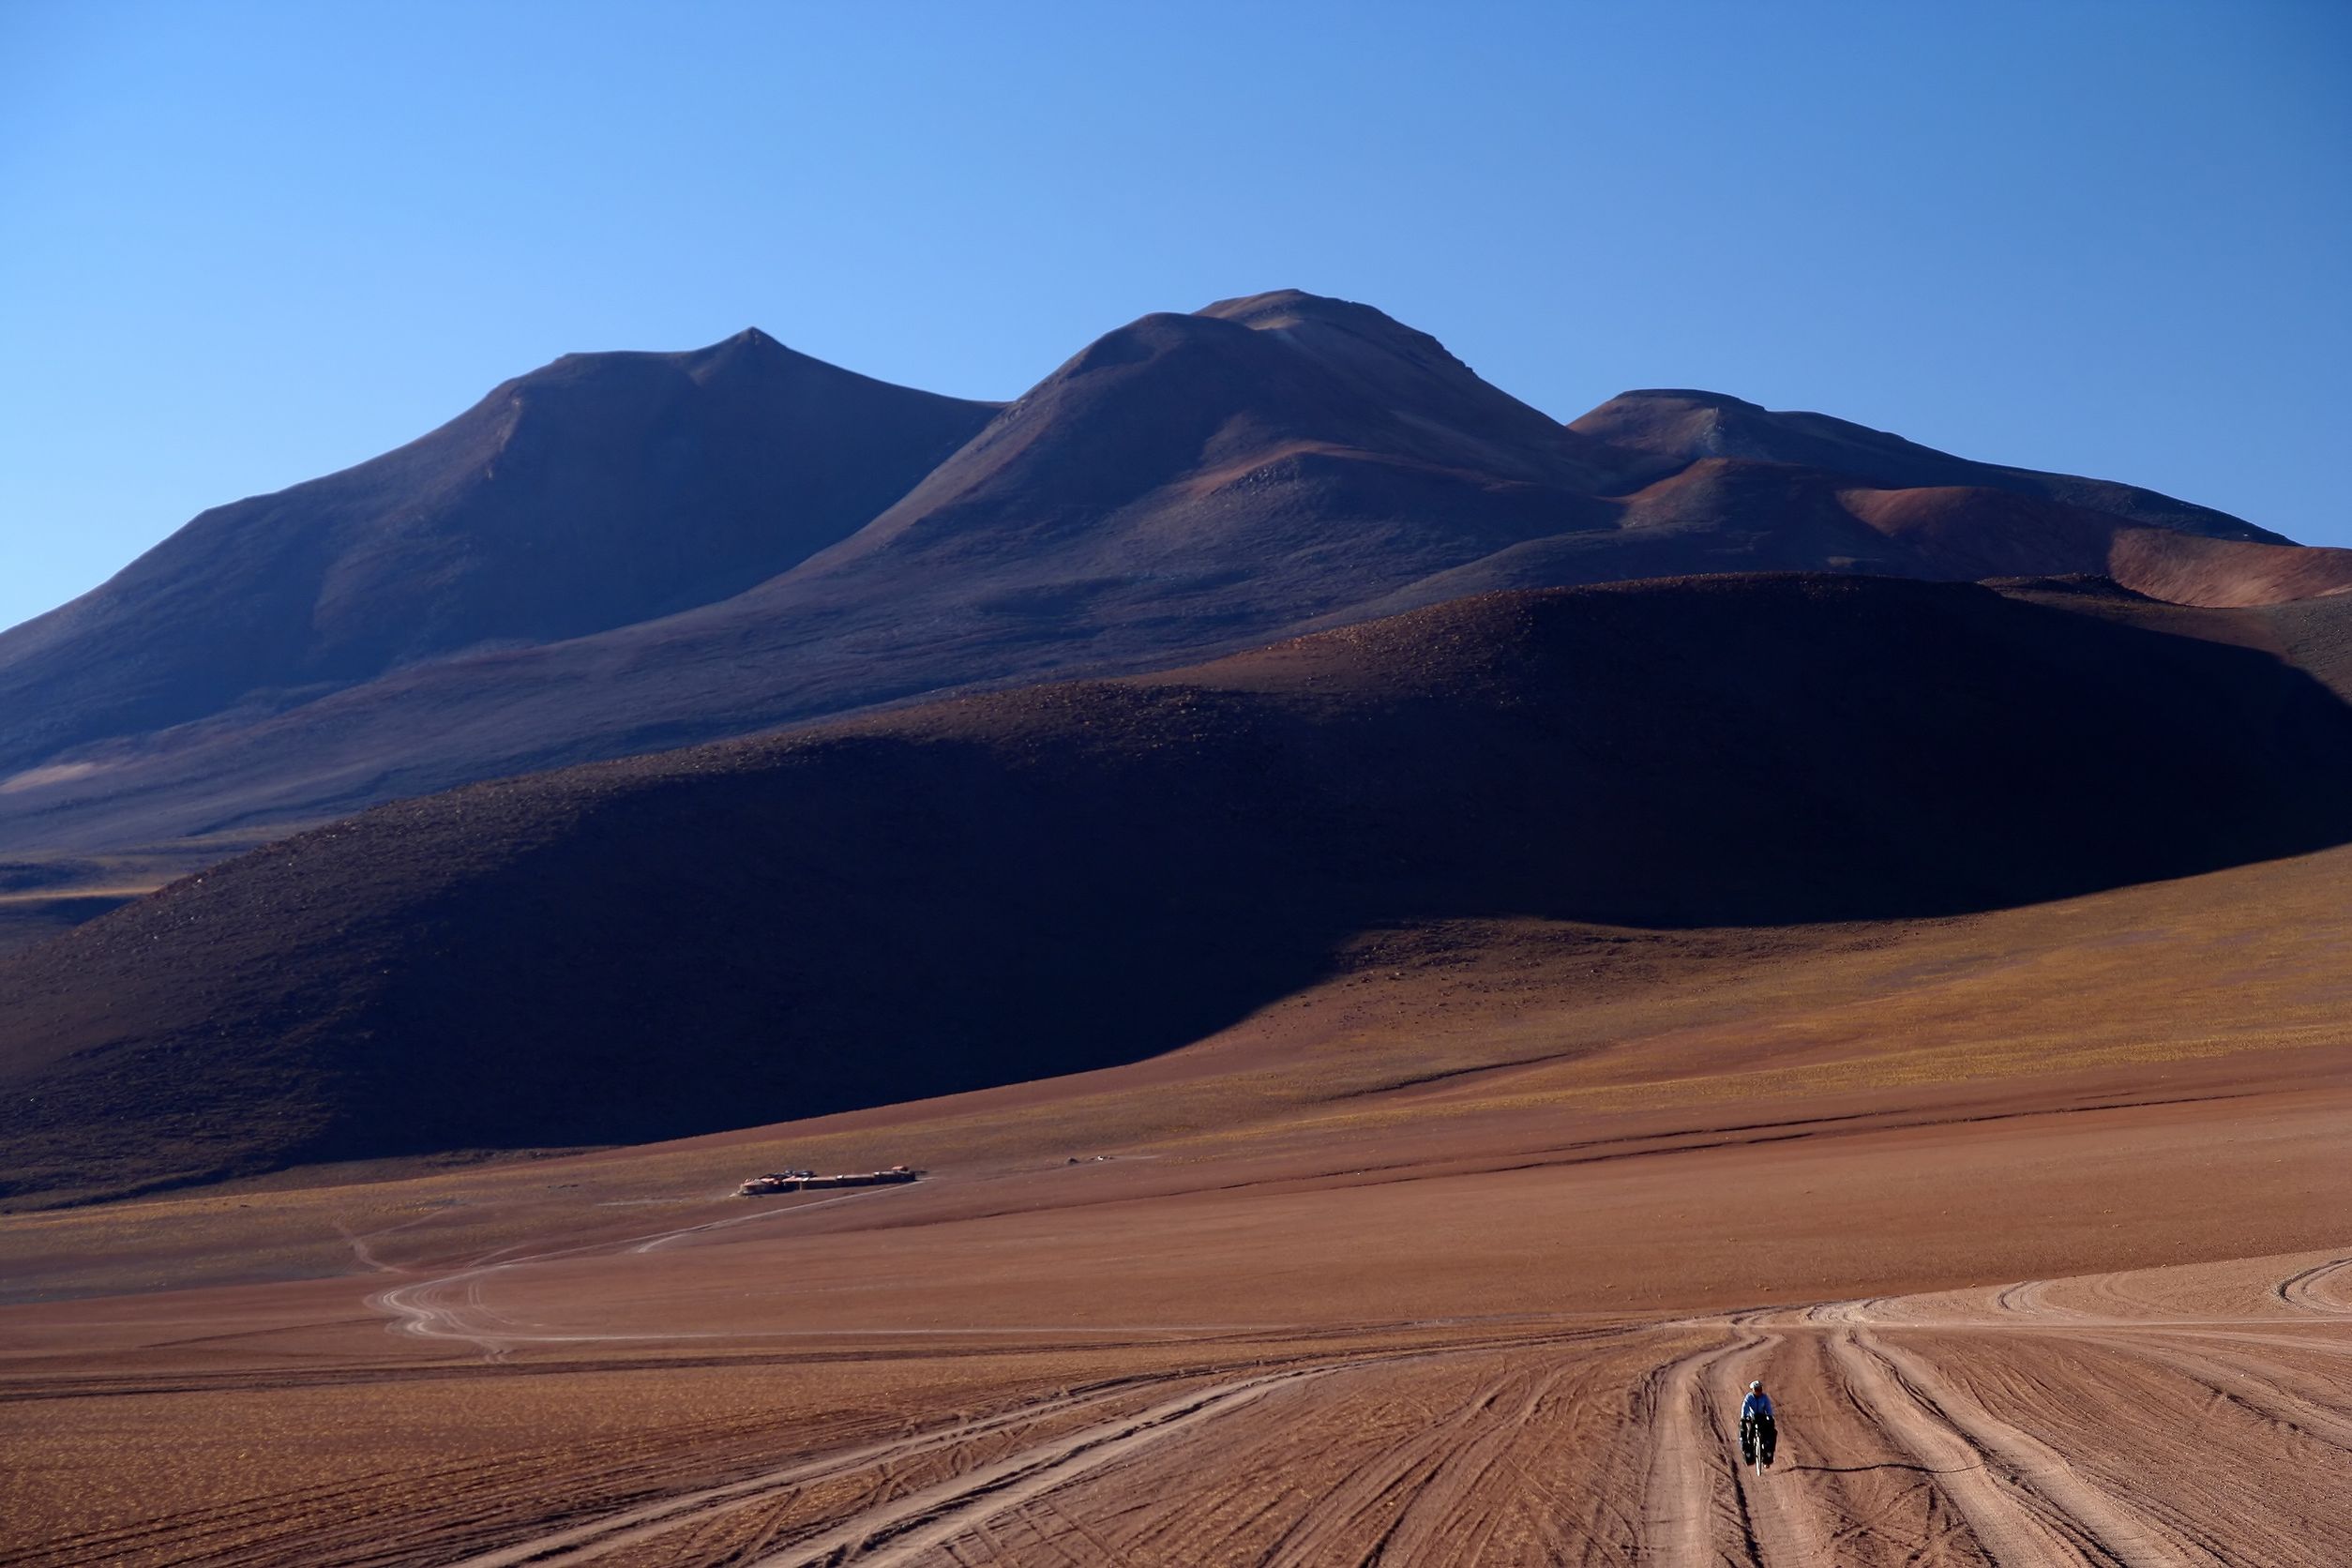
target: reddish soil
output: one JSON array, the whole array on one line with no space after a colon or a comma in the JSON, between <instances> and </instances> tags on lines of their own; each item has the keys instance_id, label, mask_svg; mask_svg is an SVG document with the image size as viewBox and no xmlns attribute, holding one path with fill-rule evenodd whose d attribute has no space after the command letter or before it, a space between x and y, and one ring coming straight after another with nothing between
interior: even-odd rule
<instances>
[{"instance_id":1,"label":"reddish soil","mask_svg":"<svg viewBox=\"0 0 2352 1568\"><path fill-rule=\"evenodd\" d=\"M1078 1077L687 1142L379 1181L356 1170L0 1220L0 1428L12 1563L1127 1563L1543 1562L2310 1564L2351 1550L2335 1478L2352 1446L2352 1288L2340 1146L2352 1084L2344 1039L2346 850L1990 914L1784 930L1637 933L1539 922L1460 923L1364 938L1344 972L1172 1057ZM740 1174L793 1163L851 1169L901 1157L931 1168L916 1187L745 1201L724 1196ZM1760 1477L1736 1468L1728 1416L1756 1377L1780 1409L1779 1463Z\"/></svg>"}]
</instances>

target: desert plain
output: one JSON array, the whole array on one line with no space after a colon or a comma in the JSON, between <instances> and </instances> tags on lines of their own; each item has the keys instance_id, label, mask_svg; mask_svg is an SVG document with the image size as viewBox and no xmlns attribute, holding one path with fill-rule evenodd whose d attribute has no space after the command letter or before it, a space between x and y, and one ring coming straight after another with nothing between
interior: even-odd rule
<instances>
[{"instance_id":1,"label":"desert plain","mask_svg":"<svg viewBox=\"0 0 2352 1568\"><path fill-rule=\"evenodd\" d=\"M1865 426L1688 388L1627 392L1564 424L1488 384L1434 339L1364 305L1283 290L1116 327L1002 405L875 383L748 331L696 352L571 354L505 383L438 430L343 472L206 511L95 590L0 637L0 1564L22 1565L2329 1565L2352 1562L2352 556L2135 486L1962 459ZM1741 1470L1732 1427L1756 1381L1779 1408L1777 1462ZM744 1195L747 1177L904 1168L914 1182Z\"/></svg>"},{"instance_id":2,"label":"desert plain","mask_svg":"<svg viewBox=\"0 0 2352 1568\"><path fill-rule=\"evenodd\" d=\"M2352 1561L2352 1180L2346 1178L2349 849L1984 913L1858 924L1666 931L1527 919L1441 922L1365 934L1317 982L1179 1051L1094 1072L665 1144L489 1162L315 1168L170 1195L0 1217L0 1561L11 1564L2317 1564ZM927 1172L915 1185L740 1199L736 1183L769 1168L863 1169L903 1162ZM1760 1475L1738 1466L1731 1424L1751 1379L1779 1406L1778 1462Z\"/></svg>"}]
</instances>

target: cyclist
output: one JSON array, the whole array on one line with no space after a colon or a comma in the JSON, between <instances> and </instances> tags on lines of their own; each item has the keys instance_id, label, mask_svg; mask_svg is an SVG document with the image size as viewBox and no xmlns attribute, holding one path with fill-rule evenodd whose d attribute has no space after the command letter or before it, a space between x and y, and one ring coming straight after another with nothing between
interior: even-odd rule
<instances>
[{"instance_id":1,"label":"cyclist","mask_svg":"<svg viewBox=\"0 0 2352 1568\"><path fill-rule=\"evenodd\" d=\"M1756 1475L1772 1464L1776 1444L1776 1435L1773 1408L1759 1380L1751 1382L1740 1413L1740 1440L1742 1461L1752 1466Z\"/></svg>"}]
</instances>

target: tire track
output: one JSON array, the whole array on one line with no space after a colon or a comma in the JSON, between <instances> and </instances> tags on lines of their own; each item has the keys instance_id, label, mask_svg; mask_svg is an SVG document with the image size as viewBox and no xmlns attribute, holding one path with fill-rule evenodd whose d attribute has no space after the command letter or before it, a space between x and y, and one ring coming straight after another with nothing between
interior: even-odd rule
<instances>
[{"instance_id":1,"label":"tire track","mask_svg":"<svg viewBox=\"0 0 2352 1568\"><path fill-rule=\"evenodd\" d=\"M2276 1485L2293 1477L2340 1475L2348 1452L2318 1427L2344 1430L2345 1419L2167 1339L2114 1334L2029 1347L2039 1372L2012 1367L2001 1379L2030 1408L2056 1447L2086 1455L2087 1479L2113 1498L2128 1497L2143 1523L2176 1548L2178 1561L2277 1564L2345 1561L2352 1540L2342 1520L2341 1500ZM2101 1393L2119 1383L2130 1390L2133 1425L2123 1425L2100 1401ZM2241 1479L2270 1469L2275 1482L2248 1491ZM2168 1478L2161 1486L2140 1483L2149 1473ZM2085 1348L2107 1352L2097 1361L2083 1355Z\"/></svg>"},{"instance_id":2,"label":"tire track","mask_svg":"<svg viewBox=\"0 0 2352 1568\"><path fill-rule=\"evenodd\" d=\"M1833 1389L1835 1397L1826 1406L1817 1402L1806 1425L1819 1425L1814 1448L1845 1460L1844 1465L1813 1467L1835 1500L1830 1511L1836 1523L1810 1560L1822 1563L1900 1562L1907 1568L1985 1568L1989 1561L1968 1524L1926 1466L1898 1461L1863 1462L1866 1455L1907 1454L1883 1425L1833 1354L1830 1336L1816 1335L1811 1346L1818 1391L1816 1397ZM1865 1477L1876 1485L1849 1485L1848 1477ZM1908 1473L1909 1479L1888 1480L1888 1470ZM1880 1492L1875 1499L1860 1496L1864 1489Z\"/></svg>"},{"instance_id":3,"label":"tire track","mask_svg":"<svg viewBox=\"0 0 2352 1568\"><path fill-rule=\"evenodd\" d=\"M1424 1424L1350 1466L1347 1474L1309 1505L1274 1544L1268 1556L1274 1560L1343 1560L1347 1555L1378 1556L1378 1542L1393 1536L1414 1493L1433 1479L1445 1443L1453 1438L1476 1405L1490 1404L1500 1385L1491 1383L1442 1418L1417 1400L1409 1401L1424 1414ZM1349 1545L1351 1537L1373 1536L1374 1545L1361 1552Z\"/></svg>"},{"instance_id":4,"label":"tire track","mask_svg":"<svg viewBox=\"0 0 2352 1568\"><path fill-rule=\"evenodd\" d=\"M496 1463L477 1461L386 1473L261 1496L249 1500L169 1515L113 1530L67 1537L20 1556L0 1544L0 1562L78 1568L96 1562L154 1561L209 1568L386 1560L384 1520L395 1515L422 1485L435 1499L433 1513L404 1527L402 1537L432 1541L435 1568L473 1542L543 1526L548 1497L572 1498L589 1486L600 1491L641 1492L673 1484L699 1445L731 1446L773 1430L773 1422L730 1419L644 1433L587 1445L568 1443L510 1456Z\"/></svg>"},{"instance_id":5,"label":"tire track","mask_svg":"<svg viewBox=\"0 0 2352 1568\"><path fill-rule=\"evenodd\" d=\"M1898 1418L1907 1435L1937 1441L1937 1422L1988 1469L1997 1465L2004 1481L2030 1503L2028 1512L2064 1536L2085 1562L2120 1564L2124 1568L2177 1568L2180 1563L2203 1561L2229 1568L2229 1560L2203 1532L2164 1530L2109 1497L2046 1444L1998 1418L1909 1352L1880 1343L1856 1344L1860 1356L1881 1365L1909 1398Z\"/></svg>"},{"instance_id":6,"label":"tire track","mask_svg":"<svg viewBox=\"0 0 2352 1568\"><path fill-rule=\"evenodd\" d=\"M1857 1332L1832 1340L1831 1350L1847 1384L1884 1433L1936 1474L1937 1484L1965 1521L1980 1547L1998 1564L2061 1564L2068 1568L2100 1568L2131 1560L2115 1555L2015 1474L1997 1473L1985 1454L1935 1401L1906 1380L1900 1370Z\"/></svg>"},{"instance_id":7,"label":"tire track","mask_svg":"<svg viewBox=\"0 0 2352 1568\"><path fill-rule=\"evenodd\" d=\"M1063 1395L1024 1405L1000 1414L904 1439L864 1445L802 1460L741 1480L651 1502L456 1561L449 1568L513 1568L527 1563L538 1568L586 1561L709 1519L775 1500L811 1483L925 1455L1045 1418L1110 1403L1135 1394L1133 1386L1123 1385L1087 1395Z\"/></svg>"},{"instance_id":8,"label":"tire track","mask_svg":"<svg viewBox=\"0 0 2352 1568\"><path fill-rule=\"evenodd\" d=\"M2352 1259L2337 1259L2305 1269L2281 1281L2272 1291L2273 1297L2284 1304L2310 1312L2338 1317L2352 1315L2352 1306L2329 1295L2321 1295L2319 1288L2322 1282L2352 1267Z\"/></svg>"},{"instance_id":9,"label":"tire track","mask_svg":"<svg viewBox=\"0 0 2352 1568\"><path fill-rule=\"evenodd\" d=\"M1266 1554L1277 1560L1337 1561L1353 1555L1366 1560L1437 1561L1476 1552L1479 1544L1500 1527L1498 1515L1465 1510L1530 1414L1565 1372L1507 1369L1485 1380L1441 1415L1429 1410L1426 1425L1354 1467L1347 1477L1309 1506ZM1515 1408L1511 1418L1498 1418L1496 1412L1507 1398Z\"/></svg>"},{"instance_id":10,"label":"tire track","mask_svg":"<svg viewBox=\"0 0 2352 1568\"><path fill-rule=\"evenodd\" d=\"M1645 1557L1691 1568L1720 1564L1740 1568L1754 1560L1752 1539L1738 1555L1720 1545L1726 1536L1748 1533L1737 1518L1739 1504L1735 1485L1726 1474L1721 1435L1713 1427L1704 1382L1713 1368L1763 1342L1752 1333L1737 1329L1732 1343L1686 1354L1654 1370L1646 1386L1647 1423L1653 1436L1652 1461L1644 1490L1639 1536Z\"/></svg>"},{"instance_id":11,"label":"tire track","mask_svg":"<svg viewBox=\"0 0 2352 1568\"><path fill-rule=\"evenodd\" d=\"M387 1332L474 1344L490 1363L505 1362L518 1345L686 1339L710 1336L698 1334L549 1334L525 1331L487 1304L483 1282L498 1274L543 1262L606 1253L648 1254L685 1238L715 1230L800 1214L846 1202L875 1199L912 1189L906 1186L887 1186L603 1243L595 1243L491 1261L515 1247L502 1248L456 1272L370 1293L364 1300L369 1309L388 1318ZM365 1238L353 1239L355 1249Z\"/></svg>"},{"instance_id":12,"label":"tire track","mask_svg":"<svg viewBox=\"0 0 2352 1568\"><path fill-rule=\"evenodd\" d=\"M2179 1344L2172 1335L2157 1342L2113 1334L2088 1341L2172 1370L2199 1383L2215 1396L2239 1404L2264 1419L2333 1447L2352 1459L2352 1414L2318 1403L2254 1367L2263 1364L2250 1357L2222 1349L2194 1350Z\"/></svg>"},{"instance_id":13,"label":"tire track","mask_svg":"<svg viewBox=\"0 0 2352 1568\"><path fill-rule=\"evenodd\" d=\"M1515 1407L1504 1412L1498 1409L1509 1385L1501 1385L1463 1422L1470 1435L1444 1455L1440 1466L1399 1519L1391 1539L1407 1561L1460 1560L1473 1562L1489 1560L1489 1549L1511 1517L1508 1511L1491 1505L1494 1492L1516 1498L1533 1486L1533 1481L1512 1456L1511 1450L1535 1413L1566 1378L1566 1368L1555 1367L1519 1379ZM1565 1554L1556 1531L1544 1530L1539 1516L1538 1532L1545 1536L1546 1554L1556 1559ZM1489 1477L1507 1468L1516 1485L1494 1488L1486 1485ZM1481 1416L1486 1417L1483 1432L1478 1428Z\"/></svg>"},{"instance_id":14,"label":"tire track","mask_svg":"<svg viewBox=\"0 0 2352 1568\"><path fill-rule=\"evenodd\" d=\"M780 1413L644 1430L605 1448L507 1454L496 1464L360 1478L53 1542L0 1562L366 1563L459 1568L913 1568L916 1563L1309 1565L1553 1561L1615 1568L1655 1562L1724 1568L1983 1568L1986 1562L2080 1568L2277 1568L2352 1559L2329 1479L2352 1455L2352 1403L2338 1358L2352 1350L2344 1258L2306 1253L2212 1273L2150 1271L1658 1321L1571 1327L1563 1320L1372 1323L1184 1354L1186 1364L1111 1362L1116 1379L1072 1387L1028 1377L925 1431L847 1408L806 1430ZM434 1278L375 1279L394 1316L492 1349L544 1338L499 1313L496 1274L565 1254L506 1255ZM1766 1380L1783 1409L1783 1463L1759 1480L1736 1466L1728 1413L1748 1378Z\"/></svg>"},{"instance_id":15,"label":"tire track","mask_svg":"<svg viewBox=\"0 0 2352 1568\"><path fill-rule=\"evenodd\" d=\"M1741 1495L1758 1559L1765 1564L1832 1564L1843 1560L1835 1544L1840 1537L1869 1533L1869 1527L1826 1485L1819 1484L1793 1470L1793 1449L1784 1437L1774 1465L1759 1479L1744 1465L1733 1465L1734 1484ZM1818 1376L1779 1375L1781 1367L1795 1358L1796 1345L1779 1333L1767 1333L1732 1380L1739 1391L1753 1378L1766 1381L1767 1391L1819 1385ZM1736 1439L1736 1418L1726 1418L1721 1406L1711 1401L1718 1438L1728 1446ZM1830 1322L1849 1323L1861 1320L1853 1312L1839 1313L1836 1308L1861 1309L1868 1303L1832 1304ZM1794 1410L1784 1394L1779 1412L1784 1418ZM1804 1313L1805 1319L1817 1322L1820 1307ZM1807 1333L1803 1337L1817 1347L1823 1335Z\"/></svg>"},{"instance_id":16,"label":"tire track","mask_svg":"<svg viewBox=\"0 0 2352 1568\"><path fill-rule=\"evenodd\" d=\"M2049 1300L2049 1292L2059 1281L2048 1279L2035 1279L2012 1285L1998 1291L1994 1299L1997 1309L2007 1314L2039 1320L2071 1322L2082 1319L2085 1315L2072 1308L2058 1305Z\"/></svg>"},{"instance_id":17,"label":"tire track","mask_svg":"<svg viewBox=\"0 0 2352 1568\"><path fill-rule=\"evenodd\" d=\"M1120 1420L1105 1423L1017 1453L953 1479L865 1509L837 1526L751 1564L748 1568L825 1568L854 1562L872 1568L896 1568L1089 1472L1125 1459L1186 1430L1256 1403L1278 1388L1327 1375L1329 1367L1308 1367L1240 1379L1191 1393Z\"/></svg>"}]
</instances>

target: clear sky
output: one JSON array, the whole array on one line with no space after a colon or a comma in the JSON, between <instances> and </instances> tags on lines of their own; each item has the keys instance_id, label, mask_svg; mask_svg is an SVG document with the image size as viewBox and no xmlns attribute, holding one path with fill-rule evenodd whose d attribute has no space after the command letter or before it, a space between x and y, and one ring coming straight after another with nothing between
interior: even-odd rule
<instances>
[{"instance_id":1,"label":"clear sky","mask_svg":"<svg viewBox=\"0 0 2352 1568\"><path fill-rule=\"evenodd\" d=\"M2352 5L2336 0L1990 4L254 4L0 0L0 626L84 592L202 508L354 463L453 416L499 381L570 350L693 347L755 324L801 350L867 373L962 396L1010 398L1098 334L1139 314L1288 285L1364 300L1437 336L1496 384L1564 419L1631 385L1694 385L1854 418L1969 456L2126 479L2226 509L2309 542L2352 544L2344 490L2352 312Z\"/></svg>"}]
</instances>

